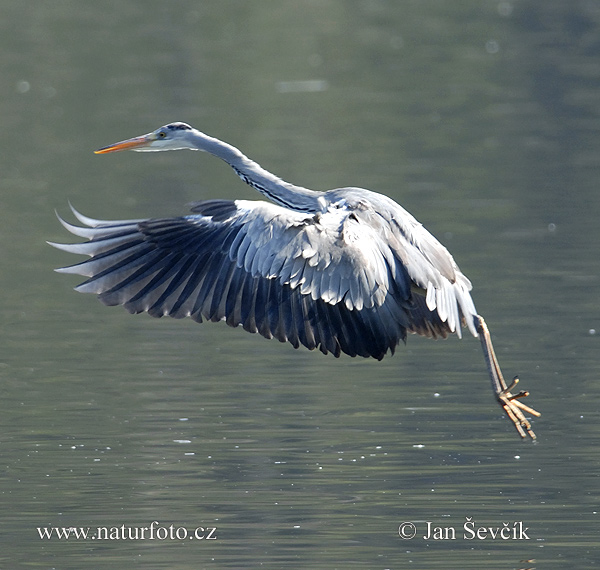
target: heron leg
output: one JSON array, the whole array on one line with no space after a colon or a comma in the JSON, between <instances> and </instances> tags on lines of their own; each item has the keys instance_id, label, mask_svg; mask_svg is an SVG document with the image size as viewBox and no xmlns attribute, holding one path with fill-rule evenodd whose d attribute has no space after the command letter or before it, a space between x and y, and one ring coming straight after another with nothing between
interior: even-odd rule
<instances>
[{"instance_id":1,"label":"heron leg","mask_svg":"<svg viewBox=\"0 0 600 570\"><path fill-rule=\"evenodd\" d=\"M479 314L474 317L475 326L480 338L494 393L498 402L515 426L521 437L526 438L528 434L532 439L536 439L535 434L531 428L531 424L526 418L523 412L539 417L540 413L522 403L520 400L529 395L529 392L522 390L515 394L511 394L511 390L515 389L519 381L518 377L514 378L512 383L508 387L505 381L493 348L490 335L489 330L484 320Z\"/></svg>"}]
</instances>

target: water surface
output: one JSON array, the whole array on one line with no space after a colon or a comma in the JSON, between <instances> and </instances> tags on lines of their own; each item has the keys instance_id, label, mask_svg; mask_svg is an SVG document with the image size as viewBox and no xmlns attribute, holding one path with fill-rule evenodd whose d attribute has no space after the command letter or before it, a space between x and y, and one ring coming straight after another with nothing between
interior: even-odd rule
<instances>
[{"instance_id":1,"label":"water surface","mask_svg":"<svg viewBox=\"0 0 600 570\"><path fill-rule=\"evenodd\" d=\"M5 1L1 20L2 200L0 231L4 269L0 274L3 331L1 436L2 562L10 568L284 568L588 568L594 563L598 516L599 286L598 190L598 11L589 3L319 1L242 3L63 1L55 3ZM189 201L219 197L252 199L256 196L216 159L196 153L92 155L93 149L180 119L238 146L265 167L292 182L317 189L357 184L396 198L446 244L475 286L474 300L489 324L506 376L518 374L542 417L533 423L539 442L521 442L494 402L477 339L434 341L414 337L383 362L326 357L217 325L134 316L72 291L76 278L51 271L74 260L44 243L69 239L54 218L54 208L68 216L67 200L93 218L132 218L182 214ZM42 540L37 527L148 527L155 520L160 527L217 528L215 540ZM480 527L527 527L528 539L463 539L467 519ZM454 528L456 540L424 539L428 522L449 537ZM418 534L412 541L399 538L398 526L414 522Z\"/></svg>"}]
</instances>

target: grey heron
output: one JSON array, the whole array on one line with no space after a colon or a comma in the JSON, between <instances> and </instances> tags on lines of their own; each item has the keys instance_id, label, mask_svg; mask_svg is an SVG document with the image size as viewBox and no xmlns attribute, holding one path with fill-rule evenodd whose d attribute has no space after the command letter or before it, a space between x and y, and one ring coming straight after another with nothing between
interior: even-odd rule
<instances>
[{"instance_id":1,"label":"grey heron","mask_svg":"<svg viewBox=\"0 0 600 570\"><path fill-rule=\"evenodd\" d=\"M454 333L461 337L461 325L480 338L495 398L522 436L536 438L524 413L541 415L520 401L528 392L511 393L519 379L507 385L499 366L484 319L477 313L470 294L471 284L449 253L413 216L387 196L353 186L321 192L293 185L271 174L234 147L178 121L141 136L115 143L94 152L100 154L130 149L137 151L195 150L208 152L229 164L239 177L272 202L216 199L193 203L190 216L150 219L106 221L89 218L72 209L83 228L59 218L65 229L88 242L51 245L71 253L89 255L90 259L56 271L83 275L89 279L76 287L77 291L96 294L105 305L122 305L131 313L146 312L153 316L190 317L198 322L223 320L232 327L241 326L247 331L330 354L382 358L404 340L409 332L436 339Z\"/></svg>"}]
</instances>

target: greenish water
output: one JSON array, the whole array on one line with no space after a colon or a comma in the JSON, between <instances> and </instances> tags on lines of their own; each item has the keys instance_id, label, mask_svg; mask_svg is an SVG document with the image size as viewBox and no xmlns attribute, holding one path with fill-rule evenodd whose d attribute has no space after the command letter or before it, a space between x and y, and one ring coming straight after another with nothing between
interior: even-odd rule
<instances>
[{"instance_id":1,"label":"greenish water","mask_svg":"<svg viewBox=\"0 0 600 570\"><path fill-rule=\"evenodd\" d=\"M596 1L456 2L317 1L215 2L102 1L10 2L1 2L0 66L4 136L0 138L2 272L0 278L2 329L0 443L0 566L32 568L588 568L597 563L599 442L600 242L598 231L600 13ZM522 443L493 401L478 340L470 338L435 342L414 337L381 362L329 358L217 325L134 316L72 291L77 279L51 270L74 260L44 243L68 239L52 212L68 213L68 200L85 214L102 219L180 215L189 201L219 197L252 199L256 196L216 159L195 153L93 155L93 149L179 119L238 146L265 167L292 182L317 189L356 185L388 194L400 202L445 243L474 284L476 305L488 322L506 376L519 375L541 417L533 423L539 441ZM215 528L216 539L39 539L38 527L150 527ZM476 527L527 528L527 537L470 539L463 527L472 518ZM417 537L402 540L397 529L404 521L416 524ZM443 535L456 540L425 539L428 522Z\"/></svg>"}]
</instances>

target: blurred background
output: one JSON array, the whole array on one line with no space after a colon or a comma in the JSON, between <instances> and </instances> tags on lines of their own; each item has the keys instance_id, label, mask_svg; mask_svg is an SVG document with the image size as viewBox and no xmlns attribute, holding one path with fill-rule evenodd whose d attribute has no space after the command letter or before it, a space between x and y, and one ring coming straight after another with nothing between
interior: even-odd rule
<instances>
[{"instance_id":1,"label":"blurred background","mask_svg":"<svg viewBox=\"0 0 600 570\"><path fill-rule=\"evenodd\" d=\"M588 568L594 563L599 513L600 198L600 2L592 0L463 0L459 2L370 0L163 1L59 0L54 2L7 0L0 1L0 197L1 291L0 566L8 568L508 568ZM504 373L532 392L528 403L544 414L534 422L538 442L521 441L493 400L478 339L435 341L414 337L383 362L327 357L218 325L134 316L71 290L78 278L52 272L78 259L48 247L44 241L71 241L53 212L70 217L68 202L88 216L110 219L183 215L190 201L212 198L259 198L217 159L197 152L95 156L93 149L181 120L234 145L284 180L319 190L351 185L385 193L402 204L448 247L474 285L474 301L489 325ZM147 527L155 520L161 527L217 527L217 540L40 540L38 527ZM530 540L463 540L465 518L484 528L523 522ZM456 540L425 540L426 522L456 529ZM399 538L398 526L408 520L417 526L414 540Z\"/></svg>"}]
</instances>

